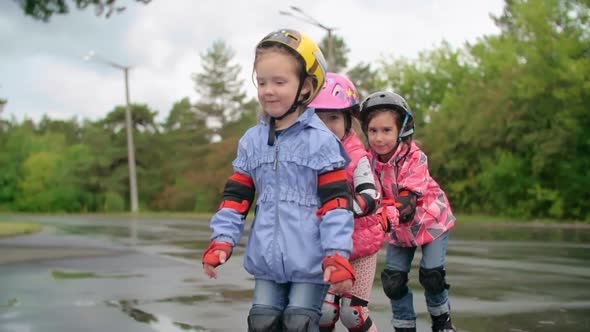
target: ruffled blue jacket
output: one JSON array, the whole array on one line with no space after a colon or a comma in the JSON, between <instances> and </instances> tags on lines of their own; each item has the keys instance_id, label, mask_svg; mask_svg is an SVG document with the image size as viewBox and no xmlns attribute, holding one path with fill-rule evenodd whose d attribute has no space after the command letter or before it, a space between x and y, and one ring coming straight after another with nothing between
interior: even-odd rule
<instances>
[{"instance_id":1,"label":"ruffled blue jacket","mask_svg":"<svg viewBox=\"0 0 590 332\"><path fill-rule=\"evenodd\" d=\"M352 250L353 215L351 211L343 209L331 210L321 218L315 214L321 206L318 194L318 176L323 173L346 167L350 161L340 142L315 114L313 108L308 108L291 127L284 130L277 138L273 147L267 144L269 132L268 120L263 118L259 124L249 129L240 140L237 156L233 163L234 171L249 175L253 179L257 195L255 213L244 258L244 268L256 278L271 280L280 283L291 282L323 283L322 259L336 252L348 258ZM237 245L244 231L244 217L232 208L222 208L211 219L212 240L229 242Z\"/></svg>"}]
</instances>

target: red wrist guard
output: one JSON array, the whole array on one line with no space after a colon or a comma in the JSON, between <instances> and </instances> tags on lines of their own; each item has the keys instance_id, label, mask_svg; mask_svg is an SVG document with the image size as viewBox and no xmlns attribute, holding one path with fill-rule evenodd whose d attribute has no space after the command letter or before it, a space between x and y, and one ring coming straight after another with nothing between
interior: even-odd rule
<instances>
[{"instance_id":1,"label":"red wrist guard","mask_svg":"<svg viewBox=\"0 0 590 332\"><path fill-rule=\"evenodd\" d=\"M354 281L355 279L355 273L354 269L347 259L343 257L337 253L333 255L324 257L323 264L324 271L326 268L331 266L336 268L336 270L333 270L330 276L330 283L335 283L343 281L350 279Z\"/></svg>"},{"instance_id":2,"label":"red wrist guard","mask_svg":"<svg viewBox=\"0 0 590 332\"><path fill-rule=\"evenodd\" d=\"M381 207L382 205L381 211L380 222L382 226L382 227L386 233L390 232L393 224L395 224L394 222L389 220L387 213L387 207L390 206L396 206L397 202L393 199L383 199L381 202Z\"/></svg>"},{"instance_id":3,"label":"red wrist guard","mask_svg":"<svg viewBox=\"0 0 590 332\"><path fill-rule=\"evenodd\" d=\"M380 225L385 233L389 233L391 230L391 224L387 218L382 215L384 214L377 214L376 217L377 218Z\"/></svg>"},{"instance_id":4,"label":"red wrist guard","mask_svg":"<svg viewBox=\"0 0 590 332\"><path fill-rule=\"evenodd\" d=\"M222 251L226 253L226 262L230 258L232 251L233 246L231 243L227 242L214 241L210 243L210 244L203 254L202 261L203 264L208 264L216 267L222 264L219 259L219 255L213 253L218 250Z\"/></svg>"}]
</instances>

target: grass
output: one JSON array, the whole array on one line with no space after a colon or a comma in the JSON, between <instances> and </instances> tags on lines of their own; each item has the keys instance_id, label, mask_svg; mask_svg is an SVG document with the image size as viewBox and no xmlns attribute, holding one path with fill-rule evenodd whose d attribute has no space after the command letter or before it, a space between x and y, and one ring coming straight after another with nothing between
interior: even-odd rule
<instances>
[{"instance_id":1,"label":"grass","mask_svg":"<svg viewBox=\"0 0 590 332\"><path fill-rule=\"evenodd\" d=\"M43 227L39 224L30 222L0 222L0 238L29 234L35 233L41 231Z\"/></svg>"},{"instance_id":2,"label":"grass","mask_svg":"<svg viewBox=\"0 0 590 332\"><path fill-rule=\"evenodd\" d=\"M569 220L547 219L527 219L497 216L484 215L474 214L458 214L456 215L458 222L467 224L469 223L478 224L476 223L485 224L517 224L540 225L579 225L590 226L590 220L583 221L581 220Z\"/></svg>"},{"instance_id":3,"label":"grass","mask_svg":"<svg viewBox=\"0 0 590 332\"><path fill-rule=\"evenodd\" d=\"M455 215L460 223L481 224L517 224L538 225L549 225L590 226L590 220L569 220L547 219L530 219L496 216L481 214L465 214L459 213ZM215 212L185 212L163 211L140 211L137 216L143 218L177 219L210 220ZM111 213L75 213L71 214L59 213L43 213L40 215L82 215L109 216L127 218L132 217L132 213L128 212L115 212ZM247 222L251 222L254 214L251 210L247 218ZM2 227L2 222L0 222L0 227ZM2 232L0 228L0 237ZM10 214L18 214L13 212Z\"/></svg>"},{"instance_id":4,"label":"grass","mask_svg":"<svg viewBox=\"0 0 590 332\"><path fill-rule=\"evenodd\" d=\"M204 219L209 220L213 216L214 212L176 212L170 211L166 212L146 211L142 211L138 213L138 217L157 218L161 218L161 217L177 219ZM105 215L123 216L128 217L132 216L132 213L128 212L123 212L119 213L108 213Z\"/></svg>"}]
</instances>

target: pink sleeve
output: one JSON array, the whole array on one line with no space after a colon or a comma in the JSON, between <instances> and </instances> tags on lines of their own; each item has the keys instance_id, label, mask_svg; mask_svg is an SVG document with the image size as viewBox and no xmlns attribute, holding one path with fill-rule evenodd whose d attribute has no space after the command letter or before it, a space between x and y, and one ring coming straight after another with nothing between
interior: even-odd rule
<instances>
[{"instance_id":1,"label":"pink sleeve","mask_svg":"<svg viewBox=\"0 0 590 332\"><path fill-rule=\"evenodd\" d=\"M429 175L427 157L422 151L418 149L409 154L406 160L403 164L398 175L399 190L404 189L410 190L419 196L422 196L426 191L428 184Z\"/></svg>"}]
</instances>

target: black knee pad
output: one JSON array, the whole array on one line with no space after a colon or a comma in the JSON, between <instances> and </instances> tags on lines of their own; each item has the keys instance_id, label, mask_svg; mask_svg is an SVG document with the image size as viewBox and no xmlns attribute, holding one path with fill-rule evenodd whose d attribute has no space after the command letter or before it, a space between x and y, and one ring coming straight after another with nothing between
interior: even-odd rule
<instances>
[{"instance_id":1,"label":"black knee pad","mask_svg":"<svg viewBox=\"0 0 590 332\"><path fill-rule=\"evenodd\" d=\"M391 270L385 269L381 274L381 278L384 292L389 298L394 300L398 300L404 297L408 292L407 281L408 283L408 274L407 272Z\"/></svg>"},{"instance_id":2,"label":"black knee pad","mask_svg":"<svg viewBox=\"0 0 590 332\"><path fill-rule=\"evenodd\" d=\"M248 327L248 332L267 332L280 331L281 327L281 318L282 312L278 310L274 309L266 308L252 308L249 313L248 320L247 319Z\"/></svg>"},{"instance_id":3,"label":"black knee pad","mask_svg":"<svg viewBox=\"0 0 590 332\"><path fill-rule=\"evenodd\" d=\"M419 273L419 280L421 284L427 292L434 294L438 294L442 292L446 289L449 289L450 285L446 283L445 277L446 273L443 266L431 269L420 268Z\"/></svg>"},{"instance_id":4,"label":"black knee pad","mask_svg":"<svg viewBox=\"0 0 590 332\"><path fill-rule=\"evenodd\" d=\"M283 332L309 332L316 331L319 324L320 315L312 310L302 308L288 307L283 313L282 319L283 327Z\"/></svg>"}]
</instances>

